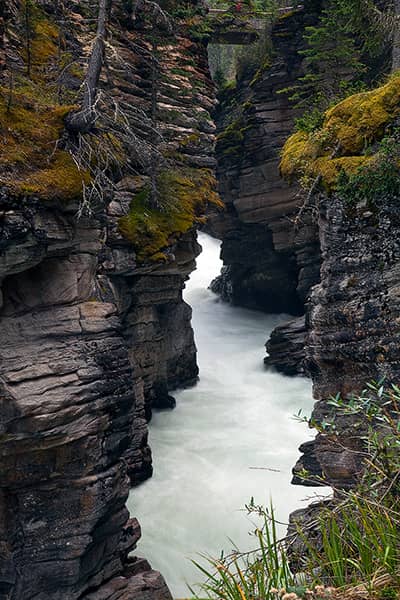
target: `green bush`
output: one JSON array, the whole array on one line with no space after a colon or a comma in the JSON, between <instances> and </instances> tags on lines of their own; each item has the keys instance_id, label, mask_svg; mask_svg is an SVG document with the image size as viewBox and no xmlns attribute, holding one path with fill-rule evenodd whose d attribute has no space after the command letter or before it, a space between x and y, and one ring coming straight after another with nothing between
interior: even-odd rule
<instances>
[{"instance_id":1,"label":"green bush","mask_svg":"<svg viewBox=\"0 0 400 600\"><path fill-rule=\"evenodd\" d=\"M340 197L344 200L352 204L360 202L367 202L370 207L375 207L383 198L392 202L400 199L400 171L399 167L400 155L400 131L397 130L390 135L384 138L378 147L378 150L371 160L367 165L360 167L354 174L347 174L342 171L338 178L337 191Z\"/></svg>"}]
</instances>

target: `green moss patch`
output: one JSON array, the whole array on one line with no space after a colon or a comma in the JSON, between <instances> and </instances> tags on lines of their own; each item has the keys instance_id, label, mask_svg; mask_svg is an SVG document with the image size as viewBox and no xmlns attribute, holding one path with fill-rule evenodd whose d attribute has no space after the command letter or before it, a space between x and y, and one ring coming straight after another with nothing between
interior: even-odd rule
<instances>
[{"instance_id":1,"label":"green moss patch","mask_svg":"<svg viewBox=\"0 0 400 600\"><path fill-rule=\"evenodd\" d=\"M339 175L343 172L348 175L354 174L361 166L366 166L371 159L371 155L366 152L371 145L382 140L388 127L400 114L400 74L394 74L386 84L371 91L355 94L342 101L326 112L321 127L313 132L296 131L287 141L282 151L280 167L281 174L289 180L313 178L320 175L326 189L330 190L335 189Z\"/></svg>"},{"instance_id":2,"label":"green moss patch","mask_svg":"<svg viewBox=\"0 0 400 600\"><path fill-rule=\"evenodd\" d=\"M364 150L366 146L377 140L382 139L387 125L395 119L400 113L400 74L391 78L387 84L374 90L353 95L345 99L334 107L327 111L323 127L330 132L330 136L339 142L344 154L358 154Z\"/></svg>"},{"instance_id":3,"label":"green moss patch","mask_svg":"<svg viewBox=\"0 0 400 600\"><path fill-rule=\"evenodd\" d=\"M22 4L21 13L20 17L28 34L21 49L21 56L26 64L30 63L31 77L34 79L43 76L45 72L58 57L62 49L63 43L63 38L57 24L53 22L41 7L31 0L25 0Z\"/></svg>"},{"instance_id":4,"label":"green moss patch","mask_svg":"<svg viewBox=\"0 0 400 600\"><path fill-rule=\"evenodd\" d=\"M64 151L58 151L47 167L36 171L26 176L25 179L18 183L18 192L29 195L35 195L47 199L51 199L70 200L80 198L82 192L83 184L88 184L90 180L90 174L79 170L69 153Z\"/></svg>"},{"instance_id":5,"label":"green moss patch","mask_svg":"<svg viewBox=\"0 0 400 600\"><path fill-rule=\"evenodd\" d=\"M215 190L216 184L215 179L210 171L206 169L191 169L187 168L178 170L166 170L160 173L157 180L158 195L157 199L158 207L152 207L150 195L150 188L144 187L132 200L129 214L120 219L119 226L121 234L132 243L136 251L139 262L166 260L166 255L162 252L175 241L197 223L205 222L205 211L209 203L223 207Z\"/></svg>"},{"instance_id":6,"label":"green moss patch","mask_svg":"<svg viewBox=\"0 0 400 600\"><path fill-rule=\"evenodd\" d=\"M25 64L24 71L14 75L9 85L0 86L0 184L7 186L14 194L26 196L33 195L45 199L59 199L63 201L79 198L82 193L83 184L89 182L89 174L78 169L71 155L60 148L60 140L64 131L64 119L68 113L77 107L69 104L61 105L59 99L59 85L57 79L67 57L63 49L63 40L58 26L48 16L43 9L31 0L24 0L21 9L20 18L27 31L26 39L21 43L20 56Z\"/></svg>"},{"instance_id":7,"label":"green moss patch","mask_svg":"<svg viewBox=\"0 0 400 600\"><path fill-rule=\"evenodd\" d=\"M36 195L43 198L57 198L67 200L81 196L83 182L88 182L88 174L78 170L70 154L58 148L57 142L60 138L64 129L64 117L75 107L71 106L52 105L34 96L35 89L34 85L28 94L14 91L10 102L9 91L0 87L0 163L1 169L0 184L5 185L18 195Z\"/></svg>"},{"instance_id":8,"label":"green moss patch","mask_svg":"<svg viewBox=\"0 0 400 600\"><path fill-rule=\"evenodd\" d=\"M251 126L247 125L244 116L241 115L226 127L217 137L217 142L216 151L219 156L239 157L241 155L243 142L245 137L245 133Z\"/></svg>"},{"instance_id":9,"label":"green moss patch","mask_svg":"<svg viewBox=\"0 0 400 600\"><path fill-rule=\"evenodd\" d=\"M34 36L31 43L32 49L32 62L34 66L40 68L50 60L56 58L58 53L59 35L59 29L56 25L45 19L41 19L34 25Z\"/></svg>"}]
</instances>

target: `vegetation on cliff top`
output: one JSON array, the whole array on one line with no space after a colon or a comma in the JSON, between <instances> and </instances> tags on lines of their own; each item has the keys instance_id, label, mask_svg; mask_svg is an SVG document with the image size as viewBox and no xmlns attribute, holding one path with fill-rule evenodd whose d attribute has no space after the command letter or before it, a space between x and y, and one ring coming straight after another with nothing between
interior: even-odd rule
<instances>
[{"instance_id":1,"label":"vegetation on cliff top","mask_svg":"<svg viewBox=\"0 0 400 600\"><path fill-rule=\"evenodd\" d=\"M157 202L155 206L150 202L151 192L150 187L146 187L136 194L131 203L129 214L119 220L119 226L121 234L132 243L136 251L139 262L144 262L148 260L155 262L168 259L165 251L180 235L185 233L196 224L205 223L205 212L209 203L222 208L223 206L215 190L216 182L210 170L181 167L180 169L162 170L157 178Z\"/></svg>"},{"instance_id":2,"label":"vegetation on cliff top","mask_svg":"<svg viewBox=\"0 0 400 600\"><path fill-rule=\"evenodd\" d=\"M355 173L349 174L341 172L337 181L336 189L341 198L352 205L359 203L363 206L367 205L371 209L376 208L382 201L392 203L399 202L400 198L400 129L396 128L378 144L376 153L372 156L370 161L358 169Z\"/></svg>"},{"instance_id":3,"label":"vegetation on cliff top","mask_svg":"<svg viewBox=\"0 0 400 600\"><path fill-rule=\"evenodd\" d=\"M10 73L8 85L0 86L0 159L1 171L0 182L17 195L33 195L45 199L58 199L62 201L80 197L84 183L88 181L89 176L87 172L79 170L70 153L59 147L59 142L64 130L64 117L76 107L70 104L61 104L57 80L63 53L61 32L56 24L48 17L44 11L30 0L26 0L22 9L25 14L20 17L24 21L25 33L25 44L20 47L20 56L26 72Z\"/></svg>"},{"instance_id":4,"label":"vegetation on cliff top","mask_svg":"<svg viewBox=\"0 0 400 600\"><path fill-rule=\"evenodd\" d=\"M57 147L57 142L60 138L64 129L64 118L71 110L73 106L52 104L33 97L32 92L14 91L11 107L7 106L4 89L0 89L0 130L1 134L0 149L0 163L2 167L0 182L6 185L17 195L34 195L44 199L54 199L67 200L79 197L82 192L82 183L88 179L88 174L79 170L68 152Z\"/></svg>"},{"instance_id":5,"label":"vegetation on cliff top","mask_svg":"<svg viewBox=\"0 0 400 600\"><path fill-rule=\"evenodd\" d=\"M387 83L373 90L353 95L340 102L326 112L321 126L312 131L297 131L287 141L282 151L280 167L281 174L290 181L297 179L307 187L316 177L320 176L325 189L331 191L335 189L341 173L349 175L357 173L361 167L370 164L376 151L374 144L382 140L391 125L400 114L400 74L394 74Z\"/></svg>"},{"instance_id":6,"label":"vegetation on cliff top","mask_svg":"<svg viewBox=\"0 0 400 600\"><path fill-rule=\"evenodd\" d=\"M305 27L303 35L304 47L298 53L304 57L304 75L291 87L285 90L298 107L316 107L324 109L334 100L338 99L369 85L374 78L374 72L385 55L385 29L379 21L377 16L379 11L372 0L328 0L324 5L315 23Z\"/></svg>"}]
</instances>

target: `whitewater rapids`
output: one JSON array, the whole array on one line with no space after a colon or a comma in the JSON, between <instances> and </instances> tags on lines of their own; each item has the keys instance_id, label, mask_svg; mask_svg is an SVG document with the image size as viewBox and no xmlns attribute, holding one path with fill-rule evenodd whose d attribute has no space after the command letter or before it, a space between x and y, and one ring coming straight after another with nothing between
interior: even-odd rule
<instances>
[{"instance_id":1,"label":"whitewater rapids","mask_svg":"<svg viewBox=\"0 0 400 600\"><path fill-rule=\"evenodd\" d=\"M286 315L274 316L230 306L222 302L207 288L222 266L219 258L220 242L202 233L198 238L204 250L197 260L197 269L188 281L184 296L193 309L193 324L198 352L200 379L195 387L173 393L177 402L176 410L154 414L150 427L150 444L153 453L154 477L131 492L128 507L141 523L143 534L136 553L147 558L153 567L163 574L175 598L187 597L189 593L185 582L192 584L203 579L200 572L191 564L190 557L198 560L200 552L218 557L221 550L230 551L234 542L241 550L254 547L254 539L247 533L252 527L252 521L243 509L253 495L256 503L268 504L271 497L279 519L287 522L289 513L305 504L301 501L314 492L290 484L292 468L298 457L298 445L313 436L307 428L292 418L301 409L308 415L312 408L311 384L307 379L299 377L292 378L266 371L263 364L264 345L272 329L279 323L288 319Z\"/></svg>"}]
</instances>

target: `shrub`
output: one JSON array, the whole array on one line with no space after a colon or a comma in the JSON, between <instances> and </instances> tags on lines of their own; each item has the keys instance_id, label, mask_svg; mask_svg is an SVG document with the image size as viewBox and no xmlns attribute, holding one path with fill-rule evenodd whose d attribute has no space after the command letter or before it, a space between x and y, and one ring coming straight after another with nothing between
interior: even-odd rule
<instances>
[{"instance_id":1,"label":"shrub","mask_svg":"<svg viewBox=\"0 0 400 600\"><path fill-rule=\"evenodd\" d=\"M286 142L282 151L280 169L283 176L290 181L297 179L315 180L318 176L327 191L335 190L342 170L349 176L359 173L359 168L368 165L374 154L374 146L386 136L400 114L400 95L399 74L395 74L383 85L373 90L356 94L345 99L326 111L320 129L309 126L295 132Z\"/></svg>"},{"instance_id":2,"label":"shrub","mask_svg":"<svg viewBox=\"0 0 400 600\"><path fill-rule=\"evenodd\" d=\"M386 199L392 201L400 198L400 171L399 167L400 153L400 132L396 131L392 134L384 138L379 146L378 151L375 155L368 163L361 167L353 174L348 174L341 172L337 182L337 191L341 198L350 203L367 202L370 207L376 206L381 200Z\"/></svg>"}]
</instances>

